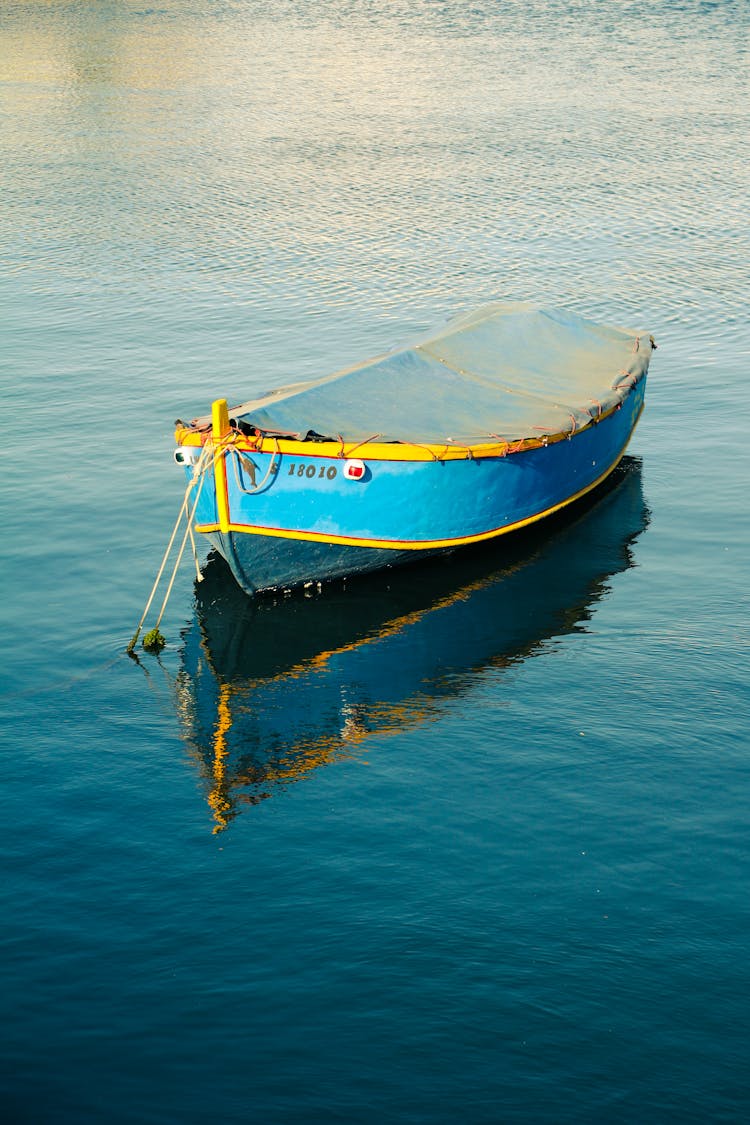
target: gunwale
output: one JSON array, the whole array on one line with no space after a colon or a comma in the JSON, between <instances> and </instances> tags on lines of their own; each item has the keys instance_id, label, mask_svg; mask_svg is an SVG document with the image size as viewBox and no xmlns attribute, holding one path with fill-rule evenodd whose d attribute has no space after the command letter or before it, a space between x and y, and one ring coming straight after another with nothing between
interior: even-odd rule
<instances>
[{"instance_id":1,"label":"gunwale","mask_svg":"<svg viewBox=\"0 0 750 1125\"><path fill-rule=\"evenodd\" d=\"M367 441L363 442L315 441L260 435L256 438L247 436L237 429L232 429L221 438L221 445L250 453L345 459L353 457L377 461L443 461L500 457L540 448L574 438L607 418L620 409L626 396L643 377L638 375L628 387L626 395L611 407L591 416L588 422L571 430L523 438L513 441L484 441L472 443L428 443ZM175 440L179 446L198 447L215 443L209 426L195 427L179 423L175 429Z\"/></svg>"}]
</instances>

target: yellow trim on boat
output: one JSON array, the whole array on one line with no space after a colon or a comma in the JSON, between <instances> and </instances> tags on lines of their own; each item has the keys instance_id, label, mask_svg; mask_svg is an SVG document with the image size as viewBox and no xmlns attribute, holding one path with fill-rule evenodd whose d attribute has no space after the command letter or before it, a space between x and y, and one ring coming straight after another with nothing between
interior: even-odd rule
<instances>
[{"instance_id":1,"label":"yellow trim on boat","mask_svg":"<svg viewBox=\"0 0 750 1125\"><path fill-rule=\"evenodd\" d=\"M306 441L277 437L248 438L239 432L230 430L227 412L226 429L222 433L224 443L243 451L313 458L345 459L353 455L362 460L414 462L445 461L472 458L478 459L504 456L571 439L603 420L619 409L622 403L618 403L575 430L508 442L501 440L463 444L442 443L379 442L374 439L366 442ZM206 441L206 432L180 424L175 429L176 444L186 446L201 446ZM227 400L217 400L225 405Z\"/></svg>"},{"instance_id":2,"label":"yellow trim on boat","mask_svg":"<svg viewBox=\"0 0 750 1125\"><path fill-rule=\"evenodd\" d=\"M420 541L359 538L348 536L230 523L226 529L217 524L197 524L195 530L205 534L225 531L301 541L326 543L345 546L399 550L432 550L458 547L486 541L507 533L519 530L555 513L579 499L600 485L615 469L624 455L633 432L643 410L642 406L626 441L618 456L606 470L590 484L559 503L534 515L479 534L446 539Z\"/></svg>"},{"instance_id":3,"label":"yellow trim on boat","mask_svg":"<svg viewBox=\"0 0 750 1125\"><path fill-rule=\"evenodd\" d=\"M213 460L214 468L216 500L219 530L225 533L230 530L230 526L225 455L217 453L222 442L230 432L227 399L215 400L212 406L212 439L217 451Z\"/></svg>"}]
</instances>

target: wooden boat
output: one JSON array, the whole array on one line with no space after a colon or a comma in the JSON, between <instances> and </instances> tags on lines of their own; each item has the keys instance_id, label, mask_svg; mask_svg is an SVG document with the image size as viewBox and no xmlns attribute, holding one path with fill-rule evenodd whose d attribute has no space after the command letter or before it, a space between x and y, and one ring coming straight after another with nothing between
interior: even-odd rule
<instances>
[{"instance_id":1,"label":"wooden boat","mask_svg":"<svg viewBox=\"0 0 750 1125\"><path fill-rule=\"evenodd\" d=\"M647 369L655 343L649 333L602 327L571 313L523 304L493 304L455 320L423 340L327 377L285 387L228 410L226 399L213 402L212 415L177 424L175 457L195 486L194 524L226 559L237 581L248 593L317 582L394 565L501 536L555 513L600 484L620 461L643 408Z\"/></svg>"},{"instance_id":2,"label":"wooden boat","mask_svg":"<svg viewBox=\"0 0 750 1125\"><path fill-rule=\"evenodd\" d=\"M415 728L437 717L458 698L467 697L487 679L547 651L551 640L583 628L609 590L613 578L633 565L633 546L648 525L649 515L643 496L640 461L627 456L598 492L513 538L502 551L492 544L453 556L448 565L437 558L421 567L373 575L367 584L332 585L299 598L247 598L235 583L222 558L212 552L196 590L194 615L182 632L181 667L174 687L184 742L204 782L215 831L221 831L237 813L308 777L312 771L366 751L371 737Z\"/></svg>"}]
</instances>

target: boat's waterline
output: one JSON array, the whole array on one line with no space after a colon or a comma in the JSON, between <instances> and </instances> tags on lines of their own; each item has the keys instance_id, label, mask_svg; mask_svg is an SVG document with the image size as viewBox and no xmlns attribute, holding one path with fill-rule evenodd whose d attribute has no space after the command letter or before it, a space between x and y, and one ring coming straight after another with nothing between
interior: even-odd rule
<instances>
[{"instance_id":1,"label":"boat's waterline","mask_svg":"<svg viewBox=\"0 0 750 1125\"><path fill-rule=\"evenodd\" d=\"M525 449L510 456L421 461L363 460L360 478L346 477L347 459L321 455L314 443L294 443L310 450L302 456L281 452L261 454L229 448L214 459L213 487L204 488L196 508L196 530L205 534L229 564L237 581L248 593L323 581L379 569L496 538L548 517L593 490L609 476L622 457L642 411L645 389L645 375L616 409L566 439Z\"/></svg>"}]
</instances>

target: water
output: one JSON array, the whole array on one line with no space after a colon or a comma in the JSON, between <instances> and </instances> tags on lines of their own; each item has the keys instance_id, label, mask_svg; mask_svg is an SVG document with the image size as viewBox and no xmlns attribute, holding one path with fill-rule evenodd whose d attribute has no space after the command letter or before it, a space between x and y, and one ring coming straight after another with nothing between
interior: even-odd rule
<instances>
[{"instance_id":1,"label":"water","mask_svg":"<svg viewBox=\"0 0 750 1125\"><path fill-rule=\"evenodd\" d=\"M747 1118L748 547L748 221L750 10L744 2L343 3L176 0L5 2L0 13L0 253L3 570L3 1119L12 1122L380 1122L740 1121ZM170 643L160 659L124 657L179 504L182 482L171 460L173 418L202 413L214 396L236 397L352 363L490 299L536 299L656 335L646 412L617 481L598 502L517 541L304 598L255 605L239 597L220 560L208 559L200 588L184 567L162 624Z\"/></svg>"}]
</instances>

